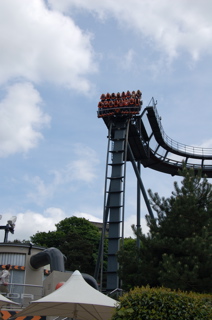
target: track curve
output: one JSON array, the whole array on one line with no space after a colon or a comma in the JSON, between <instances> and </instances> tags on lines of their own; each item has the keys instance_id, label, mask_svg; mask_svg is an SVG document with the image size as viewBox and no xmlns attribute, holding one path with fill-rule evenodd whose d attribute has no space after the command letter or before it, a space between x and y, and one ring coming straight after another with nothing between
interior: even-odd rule
<instances>
[{"instance_id":1,"label":"track curve","mask_svg":"<svg viewBox=\"0 0 212 320\"><path fill-rule=\"evenodd\" d=\"M188 146L173 140L167 136L162 126L161 120L157 111L156 106L147 106L142 113L142 114L131 119L129 134L129 143L136 161L140 161L143 166L151 168L158 171L173 175L179 175L179 169L181 169L184 161L187 168L192 168L196 171L201 170L203 175L206 174L208 178L212 178L212 148L204 148Z\"/></svg>"}]
</instances>

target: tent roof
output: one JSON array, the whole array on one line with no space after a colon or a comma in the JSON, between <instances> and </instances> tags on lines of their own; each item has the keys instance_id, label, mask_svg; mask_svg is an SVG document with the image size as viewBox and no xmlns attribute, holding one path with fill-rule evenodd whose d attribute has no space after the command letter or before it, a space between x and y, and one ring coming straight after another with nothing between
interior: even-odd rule
<instances>
[{"instance_id":1,"label":"tent roof","mask_svg":"<svg viewBox=\"0 0 212 320\"><path fill-rule=\"evenodd\" d=\"M83 278L79 271L75 271L71 276L65 283L64 285L50 294L36 301L32 301L30 305L21 312L16 315L16 317L29 315L50 316L54 316L73 317L77 319L109 319L118 302L115 300L103 294L89 285Z\"/></svg>"},{"instance_id":2,"label":"tent roof","mask_svg":"<svg viewBox=\"0 0 212 320\"><path fill-rule=\"evenodd\" d=\"M5 305L9 304L20 305L17 303L12 301L4 296L0 294L0 307L4 306Z\"/></svg>"}]
</instances>

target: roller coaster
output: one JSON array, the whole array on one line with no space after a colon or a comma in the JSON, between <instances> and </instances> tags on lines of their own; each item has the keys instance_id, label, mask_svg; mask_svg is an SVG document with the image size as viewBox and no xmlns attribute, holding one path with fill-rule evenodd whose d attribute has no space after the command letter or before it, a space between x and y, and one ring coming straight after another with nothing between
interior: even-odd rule
<instances>
[{"instance_id":1,"label":"roller coaster","mask_svg":"<svg viewBox=\"0 0 212 320\"><path fill-rule=\"evenodd\" d=\"M142 94L140 90L108 94L102 94L99 101L97 114L98 118L102 118L108 130L108 143L106 161L105 188L104 198L103 225L102 237L95 275L98 279L99 269L101 269L100 275L100 282L102 282L103 264L103 252L106 227L109 223L108 246L107 283L106 288L107 292L115 290L120 287L118 272L117 250L119 250L120 242L123 238L124 222L124 213L126 174L126 162L131 161L137 180L137 227L140 228L140 193L142 193L144 199L150 216L154 218L143 184L140 173L140 165L174 176L179 175L179 171L184 163L187 168L191 168L196 172L200 171L209 178L212 178L212 149L188 146L184 144L177 142L170 138L166 134L162 126L161 119L158 113L154 98L152 98L148 106L141 112L142 102Z\"/></svg>"}]
</instances>

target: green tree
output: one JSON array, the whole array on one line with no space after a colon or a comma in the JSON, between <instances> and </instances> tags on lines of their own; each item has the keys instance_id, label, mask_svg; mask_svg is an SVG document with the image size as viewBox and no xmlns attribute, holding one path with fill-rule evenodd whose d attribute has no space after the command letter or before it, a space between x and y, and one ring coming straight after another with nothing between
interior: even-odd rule
<instances>
[{"instance_id":1,"label":"green tree","mask_svg":"<svg viewBox=\"0 0 212 320\"><path fill-rule=\"evenodd\" d=\"M159 261L158 275L159 283L164 286L175 289L175 288L183 290L203 292L212 292L212 186L208 181L206 177L201 178L201 173L195 174L194 170L188 170L184 167L181 172L184 177L181 188L176 181L174 184L174 190L170 198L160 198L158 194L149 191L153 208L157 213L157 220L147 219L154 249L158 251Z\"/></svg>"},{"instance_id":2,"label":"green tree","mask_svg":"<svg viewBox=\"0 0 212 320\"><path fill-rule=\"evenodd\" d=\"M66 269L71 271L77 270L93 275L95 267L97 257L100 238L100 234L99 229L90 222L84 218L70 217L63 220L56 224L56 231L42 232L38 232L30 238L34 244L39 245L46 247L55 247L59 249L67 258L66 265Z\"/></svg>"},{"instance_id":3,"label":"green tree","mask_svg":"<svg viewBox=\"0 0 212 320\"><path fill-rule=\"evenodd\" d=\"M212 187L206 177L201 178L201 173L195 174L194 171L183 168L180 173L183 177L182 184L181 188L176 181L174 184L174 190L169 198L160 197L158 193L154 193L149 190L151 204L157 215L157 219L151 219L148 215L147 222L150 230L148 235L139 234L141 244L140 249L130 247L126 255L127 248L123 249L119 252L120 272L121 277L126 288L143 285L158 286L160 285L174 289L202 292L212 292ZM131 271L130 278L123 275ZM136 258L137 264L135 263Z\"/></svg>"},{"instance_id":4,"label":"green tree","mask_svg":"<svg viewBox=\"0 0 212 320\"><path fill-rule=\"evenodd\" d=\"M137 243L136 239L128 238L124 239L124 245L118 253L119 269L119 275L122 282L122 289L129 291L128 290L137 286L147 286L145 285L155 286L159 285L158 278L158 256L153 253L153 248L151 239L147 236L139 232L140 248L137 247ZM133 225L132 227L137 237L137 231Z\"/></svg>"}]
</instances>

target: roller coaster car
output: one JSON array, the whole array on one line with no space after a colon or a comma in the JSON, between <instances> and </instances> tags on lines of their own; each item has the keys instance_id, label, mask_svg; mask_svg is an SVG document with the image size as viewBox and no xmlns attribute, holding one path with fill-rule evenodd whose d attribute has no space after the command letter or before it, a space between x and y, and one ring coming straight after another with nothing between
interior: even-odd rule
<instances>
[{"instance_id":1,"label":"roller coaster car","mask_svg":"<svg viewBox=\"0 0 212 320\"><path fill-rule=\"evenodd\" d=\"M142 105L141 96L142 95L140 90L135 91L130 92L128 90L125 94L124 90L121 95L119 92L117 94L113 93L111 94L107 93L106 95L102 94L100 98L101 100L98 104L98 117L108 117L115 116L132 115L139 114Z\"/></svg>"}]
</instances>

